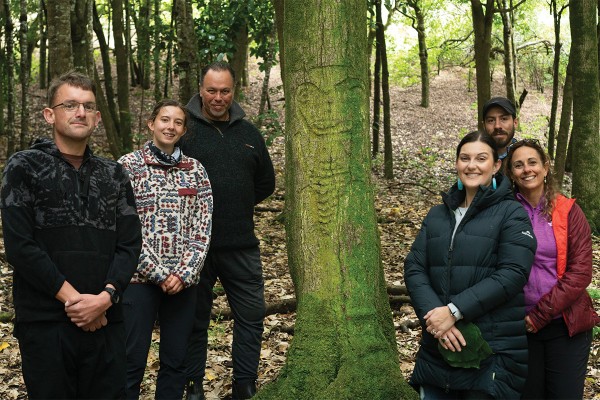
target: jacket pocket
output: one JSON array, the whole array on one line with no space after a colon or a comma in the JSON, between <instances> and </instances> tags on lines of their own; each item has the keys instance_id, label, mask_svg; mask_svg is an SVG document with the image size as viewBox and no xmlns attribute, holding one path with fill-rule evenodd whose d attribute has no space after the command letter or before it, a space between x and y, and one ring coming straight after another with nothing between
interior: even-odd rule
<instances>
[{"instance_id":1,"label":"jacket pocket","mask_svg":"<svg viewBox=\"0 0 600 400\"><path fill-rule=\"evenodd\" d=\"M574 303L569 308L563 312L563 317L567 325L570 337L572 337L576 334L590 330L600 322L600 318L593 307L592 301L588 293L586 292Z\"/></svg>"}]
</instances>

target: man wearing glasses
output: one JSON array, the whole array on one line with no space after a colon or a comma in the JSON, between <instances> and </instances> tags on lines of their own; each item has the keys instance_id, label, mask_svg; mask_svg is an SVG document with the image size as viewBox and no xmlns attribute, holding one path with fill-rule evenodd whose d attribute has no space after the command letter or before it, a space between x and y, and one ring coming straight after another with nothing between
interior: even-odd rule
<instances>
[{"instance_id":1,"label":"man wearing glasses","mask_svg":"<svg viewBox=\"0 0 600 400\"><path fill-rule=\"evenodd\" d=\"M6 257L13 269L13 295L15 310L15 336L18 340L21 354L23 375L29 399L63 398L67 399L83 398L110 399L123 398L125 387L125 333L120 298L136 268L141 247L141 228L128 175L119 164L93 155L86 143L100 121L100 113L96 109L94 84L87 76L71 71L52 81L48 93L48 107L43 110L45 121L53 126L53 140L37 139L29 150L18 152L9 159L4 170L0 199Z\"/></svg>"}]
</instances>

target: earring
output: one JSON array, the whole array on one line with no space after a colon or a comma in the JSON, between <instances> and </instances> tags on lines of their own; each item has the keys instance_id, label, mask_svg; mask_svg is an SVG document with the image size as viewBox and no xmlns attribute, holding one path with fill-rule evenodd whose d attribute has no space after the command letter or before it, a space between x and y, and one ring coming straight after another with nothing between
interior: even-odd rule
<instances>
[{"instance_id":1,"label":"earring","mask_svg":"<svg viewBox=\"0 0 600 400\"><path fill-rule=\"evenodd\" d=\"M493 177L492 180L492 186L493 190L496 190L497 186L496 180L494 175Z\"/></svg>"},{"instance_id":2,"label":"earring","mask_svg":"<svg viewBox=\"0 0 600 400\"><path fill-rule=\"evenodd\" d=\"M548 183L547 182L547 178L548 177L544 176L544 184Z\"/></svg>"},{"instance_id":3,"label":"earring","mask_svg":"<svg viewBox=\"0 0 600 400\"><path fill-rule=\"evenodd\" d=\"M461 180L459 179L461 178L458 178L457 183L458 190L463 190L464 188L464 186Z\"/></svg>"}]
</instances>

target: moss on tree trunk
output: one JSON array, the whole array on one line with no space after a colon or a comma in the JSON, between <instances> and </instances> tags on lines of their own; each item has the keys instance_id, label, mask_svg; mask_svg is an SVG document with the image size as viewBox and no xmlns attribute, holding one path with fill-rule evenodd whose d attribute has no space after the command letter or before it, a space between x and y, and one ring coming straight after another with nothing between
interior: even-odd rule
<instances>
[{"instance_id":1,"label":"moss on tree trunk","mask_svg":"<svg viewBox=\"0 0 600 400\"><path fill-rule=\"evenodd\" d=\"M286 225L289 262L298 302L296 326L286 365L277 380L259 392L259 398L288 399L395 399L416 397L416 393L405 383L400 370L392 318L387 298L381 261L372 183L370 177L368 101L366 2L359 0L341 2L328 1L285 2L284 19L285 42L286 142Z\"/></svg>"}]
</instances>

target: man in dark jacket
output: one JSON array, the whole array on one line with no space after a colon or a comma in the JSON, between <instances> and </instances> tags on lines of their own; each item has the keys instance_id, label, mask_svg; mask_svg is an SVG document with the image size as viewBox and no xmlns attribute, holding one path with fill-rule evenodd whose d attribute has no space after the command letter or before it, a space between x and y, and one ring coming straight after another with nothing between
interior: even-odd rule
<instances>
[{"instance_id":1,"label":"man in dark jacket","mask_svg":"<svg viewBox=\"0 0 600 400\"><path fill-rule=\"evenodd\" d=\"M109 399L123 398L125 391L125 333L120 298L136 268L141 247L141 230L127 173L115 162L94 156L86 143L101 118L96 108L94 84L86 75L70 72L54 80L48 91L49 106L43 112L45 120L53 126L54 141L47 139L38 140L29 150L18 152L9 159L4 171L0 199L6 256L13 269L13 294L16 318L14 333L18 340L21 354L23 375L29 399L66 398L86 398Z\"/></svg>"},{"instance_id":2,"label":"man in dark jacket","mask_svg":"<svg viewBox=\"0 0 600 400\"><path fill-rule=\"evenodd\" d=\"M232 354L233 364L233 382L232 395L234 399L246 399L255 395L265 309L264 298L264 286L258 239L254 235L253 207L273 193L275 185L274 169L263 138L257 128L244 119L245 113L233 99L235 83L234 71L227 63L214 62L203 69L200 93L194 96L186 106L190 114L187 134L182 138L181 149L183 153L200 161L208 173L213 192L214 206L211 244L200 278L195 328L192 336L187 359L189 384L187 390L187 399L204 399L202 384L206 362L208 330L213 299L212 289L218 277L226 293L234 318Z\"/></svg>"}]
</instances>

